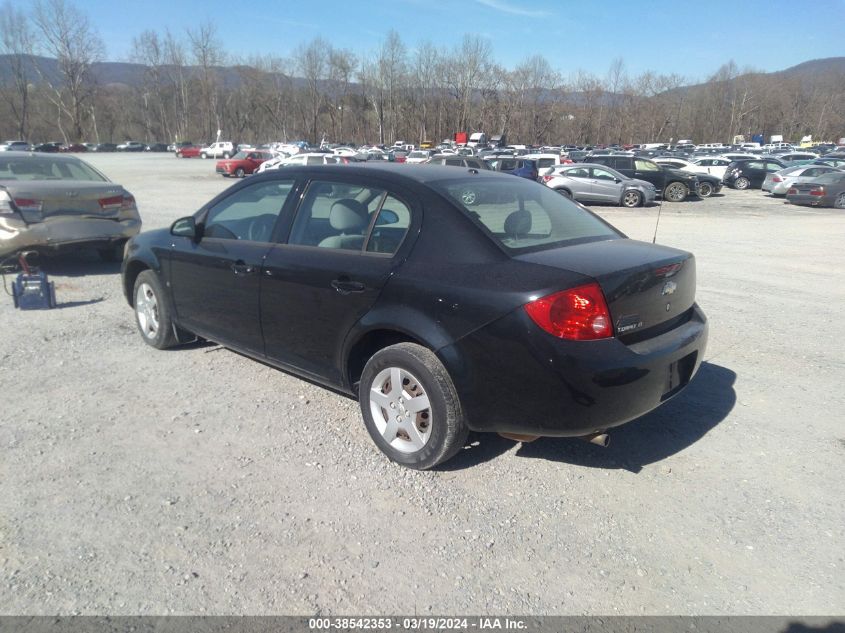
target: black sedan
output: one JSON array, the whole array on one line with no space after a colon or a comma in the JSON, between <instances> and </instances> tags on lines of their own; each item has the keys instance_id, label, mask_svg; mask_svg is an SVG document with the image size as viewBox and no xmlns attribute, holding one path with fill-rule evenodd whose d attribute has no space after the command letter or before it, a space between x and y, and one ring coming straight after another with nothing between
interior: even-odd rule
<instances>
[{"instance_id":1,"label":"black sedan","mask_svg":"<svg viewBox=\"0 0 845 633\"><path fill-rule=\"evenodd\" d=\"M725 185L740 190L752 188L761 188L768 174L776 172L785 168L786 164L778 159L767 157L758 159L740 160L730 163L726 169L723 181Z\"/></svg>"},{"instance_id":2,"label":"black sedan","mask_svg":"<svg viewBox=\"0 0 845 633\"><path fill-rule=\"evenodd\" d=\"M631 240L580 205L538 183L488 171L432 166L383 165L294 167L252 177L227 189L196 212L165 229L143 233L129 241L123 264L123 286L144 342L161 349L202 337L359 400L365 424L375 443L390 459L412 468L429 468L449 458L463 446L469 430L527 436L585 436L603 443L606 430L641 416L681 391L697 371L706 346L708 325L695 300L695 260L689 252ZM471 206L464 203L470 190L478 192Z\"/></svg>"}]
</instances>

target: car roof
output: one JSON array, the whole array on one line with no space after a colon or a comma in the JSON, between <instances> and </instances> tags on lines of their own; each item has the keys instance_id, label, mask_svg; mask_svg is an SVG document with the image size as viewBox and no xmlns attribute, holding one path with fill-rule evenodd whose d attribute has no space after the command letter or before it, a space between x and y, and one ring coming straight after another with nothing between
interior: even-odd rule
<instances>
[{"instance_id":1,"label":"car roof","mask_svg":"<svg viewBox=\"0 0 845 633\"><path fill-rule=\"evenodd\" d=\"M286 167L284 171L264 172L280 178L298 174L312 176L317 173L326 177L338 176L342 177L351 175L363 178L375 176L395 181L399 184L413 183L426 185L435 182L454 179L462 174L476 178L513 179L513 175L468 167L464 173L456 166L435 165L423 164L408 166L401 164L380 162L375 164L369 163L359 163L348 165L332 165L298 166Z\"/></svg>"},{"instance_id":2,"label":"car roof","mask_svg":"<svg viewBox=\"0 0 845 633\"><path fill-rule=\"evenodd\" d=\"M49 158L52 160L57 160L69 162L78 162L81 160L77 157L72 155L59 153L48 153L29 151L8 151L1 154L0 157L5 158L19 158L23 157L42 158Z\"/></svg>"}]
</instances>

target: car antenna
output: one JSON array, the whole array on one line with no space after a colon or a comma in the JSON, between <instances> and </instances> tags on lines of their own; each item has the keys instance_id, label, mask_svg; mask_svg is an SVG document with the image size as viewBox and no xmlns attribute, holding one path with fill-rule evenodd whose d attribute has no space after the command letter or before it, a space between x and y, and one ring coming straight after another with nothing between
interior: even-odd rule
<instances>
[{"instance_id":1,"label":"car antenna","mask_svg":"<svg viewBox=\"0 0 845 633\"><path fill-rule=\"evenodd\" d=\"M661 195L661 199L658 208L658 214L655 227L652 244L656 243L656 239L662 208L663 198Z\"/></svg>"}]
</instances>

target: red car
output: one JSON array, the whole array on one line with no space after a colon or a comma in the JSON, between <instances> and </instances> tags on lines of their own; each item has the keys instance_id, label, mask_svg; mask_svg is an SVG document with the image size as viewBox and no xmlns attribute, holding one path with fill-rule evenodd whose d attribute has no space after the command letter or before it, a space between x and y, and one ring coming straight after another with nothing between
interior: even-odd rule
<instances>
[{"instance_id":1,"label":"red car","mask_svg":"<svg viewBox=\"0 0 845 633\"><path fill-rule=\"evenodd\" d=\"M197 145L191 145L189 146L183 146L176 150L175 154L177 158L192 158L200 156L201 146Z\"/></svg>"},{"instance_id":2,"label":"red car","mask_svg":"<svg viewBox=\"0 0 845 633\"><path fill-rule=\"evenodd\" d=\"M230 159L221 160L216 163L216 172L221 174L225 177L231 176L240 177L254 173L258 166L273 157L272 153L266 151L254 150L240 151Z\"/></svg>"}]
</instances>

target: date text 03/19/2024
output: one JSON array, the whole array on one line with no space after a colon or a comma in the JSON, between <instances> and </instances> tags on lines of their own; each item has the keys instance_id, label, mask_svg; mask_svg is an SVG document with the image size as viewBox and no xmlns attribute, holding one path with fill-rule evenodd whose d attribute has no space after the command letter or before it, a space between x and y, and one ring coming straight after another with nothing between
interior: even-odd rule
<instances>
[{"instance_id":1,"label":"date text 03/19/2024","mask_svg":"<svg viewBox=\"0 0 845 633\"><path fill-rule=\"evenodd\" d=\"M430 631L445 630L527 630L527 623L523 620L514 618L484 617L469 618L465 617L403 617L399 618L383 617L342 617L338 618L309 618L308 623L310 630L329 630L344 631L367 630L392 630L407 631L426 630Z\"/></svg>"}]
</instances>

